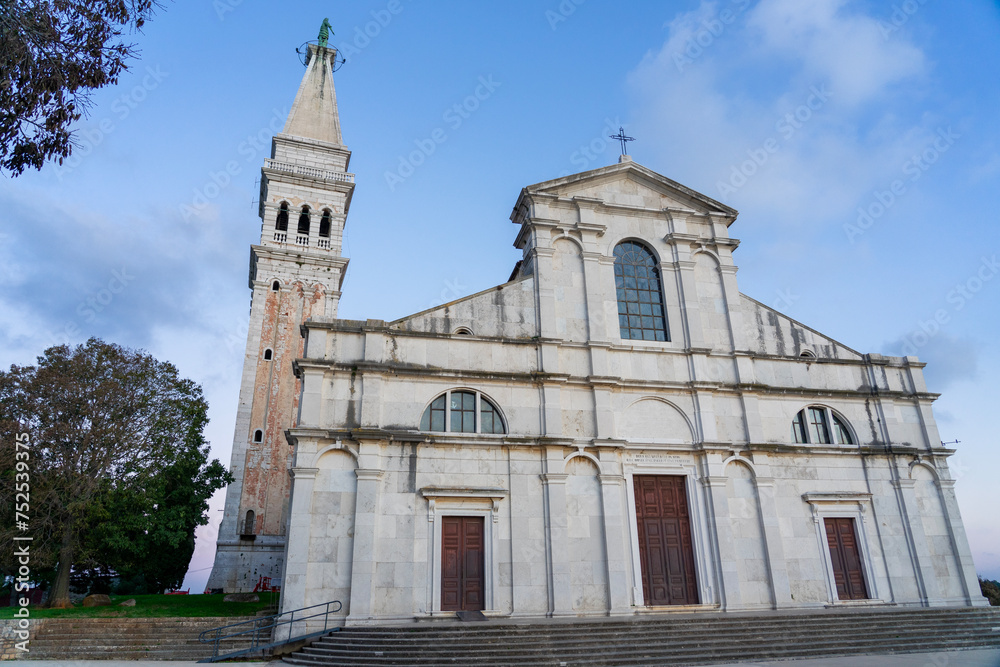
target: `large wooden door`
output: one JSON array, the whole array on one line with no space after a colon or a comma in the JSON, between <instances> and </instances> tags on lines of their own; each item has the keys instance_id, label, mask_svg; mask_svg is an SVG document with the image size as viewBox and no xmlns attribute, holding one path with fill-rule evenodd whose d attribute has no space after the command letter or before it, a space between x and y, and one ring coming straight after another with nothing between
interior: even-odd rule
<instances>
[{"instance_id":1,"label":"large wooden door","mask_svg":"<svg viewBox=\"0 0 1000 667\"><path fill-rule=\"evenodd\" d=\"M444 516L442 520L442 576L441 609L447 611L468 611L485 609L484 588L484 517L452 517Z\"/></svg>"},{"instance_id":2,"label":"large wooden door","mask_svg":"<svg viewBox=\"0 0 1000 667\"><path fill-rule=\"evenodd\" d=\"M830 552L838 598L842 600L868 599L868 597L853 518L825 518L826 535Z\"/></svg>"},{"instance_id":3,"label":"large wooden door","mask_svg":"<svg viewBox=\"0 0 1000 667\"><path fill-rule=\"evenodd\" d=\"M634 476L634 485L644 603L649 606L667 605L698 604L698 597L685 480L683 476Z\"/></svg>"}]
</instances>

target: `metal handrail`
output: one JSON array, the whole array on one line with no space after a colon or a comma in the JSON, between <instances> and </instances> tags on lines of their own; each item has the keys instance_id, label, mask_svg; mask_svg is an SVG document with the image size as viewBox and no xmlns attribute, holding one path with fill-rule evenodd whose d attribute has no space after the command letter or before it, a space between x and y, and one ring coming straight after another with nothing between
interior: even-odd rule
<instances>
[{"instance_id":1,"label":"metal handrail","mask_svg":"<svg viewBox=\"0 0 1000 667\"><path fill-rule=\"evenodd\" d=\"M324 634L330 631L329 624L329 614L339 612L342 608L341 601L331 601L276 614L234 623L204 631L199 636L199 643L213 643L213 653L211 657L198 662L213 662L238 656L276 646ZM276 642L272 641L275 630L279 627L320 617L324 618L323 629L293 637L289 628L289 638ZM224 640L230 640L246 636L250 635L250 647L219 655L220 643ZM324 610L296 618L296 614L320 608ZM261 636L264 631L268 633L266 642L260 642ZM224 631L237 628L244 628L235 632L223 633ZM284 620L278 620L285 616L289 617Z\"/></svg>"}]
</instances>

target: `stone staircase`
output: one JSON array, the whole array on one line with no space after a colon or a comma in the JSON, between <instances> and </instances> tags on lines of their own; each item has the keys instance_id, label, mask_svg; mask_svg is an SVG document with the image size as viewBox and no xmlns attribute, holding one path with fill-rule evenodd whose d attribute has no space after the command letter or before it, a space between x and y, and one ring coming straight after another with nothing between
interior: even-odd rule
<instances>
[{"instance_id":1,"label":"stone staircase","mask_svg":"<svg viewBox=\"0 0 1000 667\"><path fill-rule=\"evenodd\" d=\"M21 659L43 659L47 660L90 659L198 660L212 655L212 645L199 643L198 636L202 631L233 623L250 620L254 617L211 617L207 618L105 618L41 619L33 620L30 632L29 653L16 655ZM247 641L233 641L225 646L231 651L249 645Z\"/></svg>"},{"instance_id":2,"label":"stone staircase","mask_svg":"<svg viewBox=\"0 0 1000 667\"><path fill-rule=\"evenodd\" d=\"M1000 608L874 609L838 609L794 612L666 614L621 618L551 620L520 623L496 620L474 624L420 624L397 627L348 628L321 638L303 649L283 658L287 664L317 667L472 665L478 667L618 665L638 666L697 665L796 658L954 650L1000 646Z\"/></svg>"}]
</instances>

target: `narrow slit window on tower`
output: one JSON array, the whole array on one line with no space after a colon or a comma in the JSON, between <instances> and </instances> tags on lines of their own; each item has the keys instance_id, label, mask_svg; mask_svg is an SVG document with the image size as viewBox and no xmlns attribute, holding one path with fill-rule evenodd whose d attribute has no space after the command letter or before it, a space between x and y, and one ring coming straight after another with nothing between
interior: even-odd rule
<instances>
[{"instance_id":1,"label":"narrow slit window on tower","mask_svg":"<svg viewBox=\"0 0 1000 667\"><path fill-rule=\"evenodd\" d=\"M273 282L271 287L272 291L279 291L280 289L280 284L277 280Z\"/></svg>"},{"instance_id":2,"label":"narrow slit window on tower","mask_svg":"<svg viewBox=\"0 0 1000 667\"><path fill-rule=\"evenodd\" d=\"M279 208L276 220L275 229L278 231L283 232L287 231L289 215L288 210L288 202L282 202Z\"/></svg>"},{"instance_id":3,"label":"narrow slit window on tower","mask_svg":"<svg viewBox=\"0 0 1000 667\"><path fill-rule=\"evenodd\" d=\"M263 435L262 430L258 429L256 429L253 436L253 441L258 443L263 441L262 440Z\"/></svg>"},{"instance_id":4,"label":"narrow slit window on tower","mask_svg":"<svg viewBox=\"0 0 1000 667\"><path fill-rule=\"evenodd\" d=\"M310 227L310 211L308 206L303 206L299 218L297 230L297 233L301 235L308 235Z\"/></svg>"},{"instance_id":5,"label":"narrow slit window on tower","mask_svg":"<svg viewBox=\"0 0 1000 667\"><path fill-rule=\"evenodd\" d=\"M323 238L329 238L331 225L331 211L328 209L324 209L319 228L319 236Z\"/></svg>"},{"instance_id":6,"label":"narrow slit window on tower","mask_svg":"<svg viewBox=\"0 0 1000 667\"><path fill-rule=\"evenodd\" d=\"M255 535L255 514L253 510L248 510L245 516L243 530L242 534L247 535Z\"/></svg>"},{"instance_id":7,"label":"narrow slit window on tower","mask_svg":"<svg viewBox=\"0 0 1000 667\"><path fill-rule=\"evenodd\" d=\"M263 355L264 360L271 360L272 358L272 350L269 348L264 351L264 357Z\"/></svg>"}]
</instances>

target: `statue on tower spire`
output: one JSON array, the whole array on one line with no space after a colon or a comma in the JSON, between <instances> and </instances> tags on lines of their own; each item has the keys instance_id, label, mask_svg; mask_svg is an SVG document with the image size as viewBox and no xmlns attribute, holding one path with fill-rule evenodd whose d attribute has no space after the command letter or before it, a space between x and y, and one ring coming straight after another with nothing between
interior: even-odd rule
<instances>
[{"instance_id":1,"label":"statue on tower spire","mask_svg":"<svg viewBox=\"0 0 1000 667\"><path fill-rule=\"evenodd\" d=\"M332 27L327 17L323 19L318 37L318 45L325 48L328 44L328 40Z\"/></svg>"}]
</instances>

